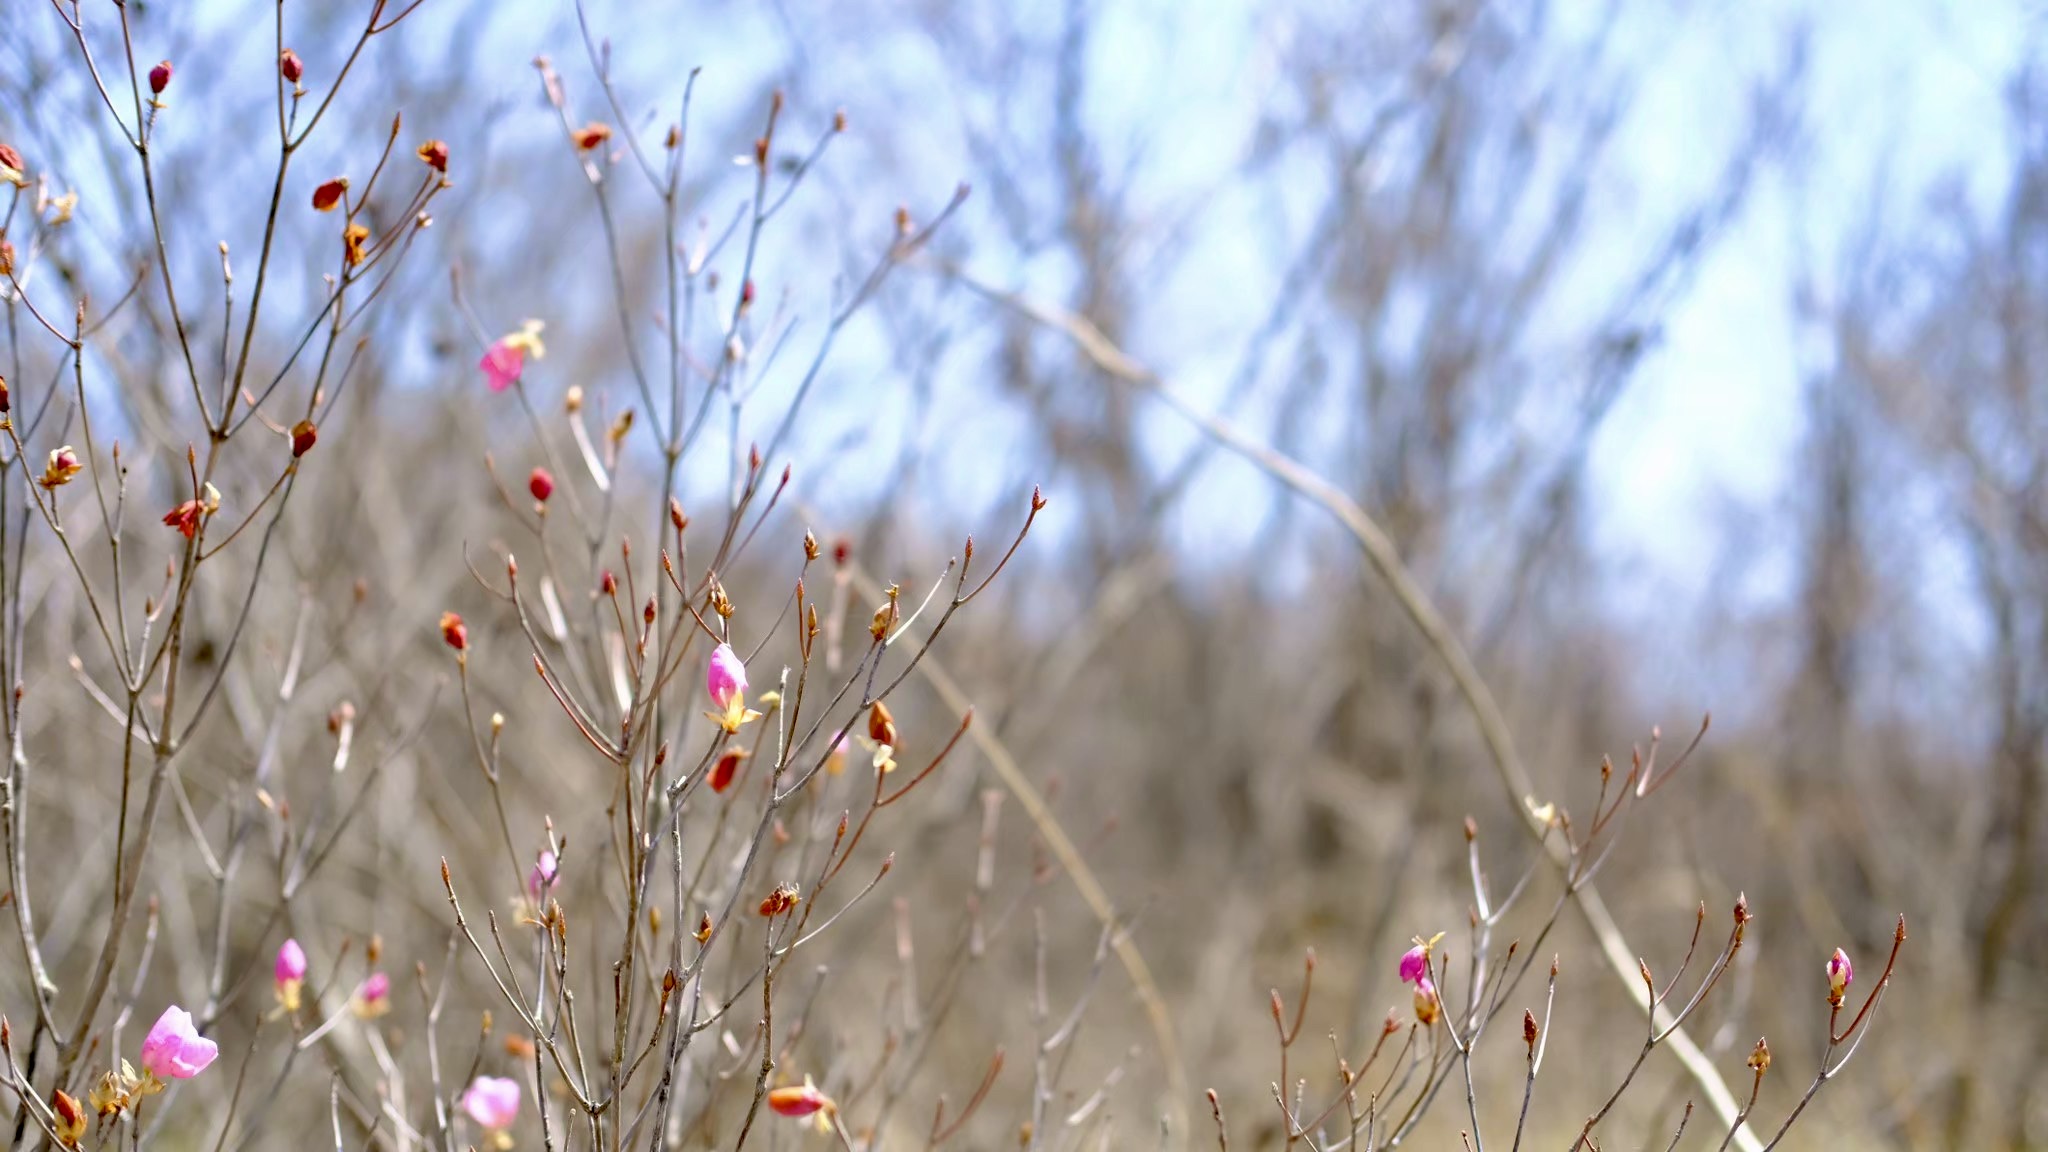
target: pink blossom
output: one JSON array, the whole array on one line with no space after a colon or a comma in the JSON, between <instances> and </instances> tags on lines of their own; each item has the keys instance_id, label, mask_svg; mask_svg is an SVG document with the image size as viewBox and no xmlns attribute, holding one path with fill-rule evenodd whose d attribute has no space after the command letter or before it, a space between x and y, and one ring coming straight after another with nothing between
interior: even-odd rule
<instances>
[{"instance_id":1,"label":"pink blossom","mask_svg":"<svg viewBox=\"0 0 2048 1152\"><path fill-rule=\"evenodd\" d=\"M275 980L279 986L304 980L307 970L307 958L300 944L294 939L287 939L280 948L276 956L274 971Z\"/></svg>"},{"instance_id":2,"label":"pink blossom","mask_svg":"<svg viewBox=\"0 0 2048 1152\"><path fill-rule=\"evenodd\" d=\"M478 1076L464 1092L461 1101L464 1111L483 1128L494 1131L501 1131L510 1127L516 1118L520 1103L520 1085L512 1079L486 1076Z\"/></svg>"},{"instance_id":3,"label":"pink blossom","mask_svg":"<svg viewBox=\"0 0 2048 1152\"><path fill-rule=\"evenodd\" d=\"M1854 974L1853 963L1844 950L1837 948L1826 964L1826 972L1829 984L1829 998L1831 1003L1839 1005L1853 979Z\"/></svg>"},{"instance_id":4,"label":"pink blossom","mask_svg":"<svg viewBox=\"0 0 2048 1152\"><path fill-rule=\"evenodd\" d=\"M714 649L708 665L706 684L708 693L715 704L722 709L729 709L735 700L743 700L748 685L746 670L742 661L729 644L721 643Z\"/></svg>"},{"instance_id":5,"label":"pink blossom","mask_svg":"<svg viewBox=\"0 0 2048 1152\"><path fill-rule=\"evenodd\" d=\"M558 875L558 860L554 851L544 850L539 853L536 863L530 873L528 883L530 893L535 899L539 898L544 888L554 883Z\"/></svg>"},{"instance_id":6,"label":"pink blossom","mask_svg":"<svg viewBox=\"0 0 2048 1152\"><path fill-rule=\"evenodd\" d=\"M188 1011L174 1005L167 1008L150 1029L141 1046L140 1060L145 1070L160 1079L187 1079L197 1075L212 1063L219 1053L216 1043L199 1035Z\"/></svg>"},{"instance_id":7,"label":"pink blossom","mask_svg":"<svg viewBox=\"0 0 2048 1152\"><path fill-rule=\"evenodd\" d=\"M1428 939L1413 937L1413 947L1402 955L1398 967L1399 977L1402 982L1413 984L1427 979L1431 970L1431 960L1433 948L1444 937L1441 932Z\"/></svg>"},{"instance_id":8,"label":"pink blossom","mask_svg":"<svg viewBox=\"0 0 2048 1152\"><path fill-rule=\"evenodd\" d=\"M278 1003L286 1012L296 1012L300 1008L302 987L307 968L307 958L302 948L295 939L288 939L280 948L276 956L274 967L275 992Z\"/></svg>"},{"instance_id":9,"label":"pink blossom","mask_svg":"<svg viewBox=\"0 0 2048 1152\"><path fill-rule=\"evenodd\" d=\"M501 340L491 345L479 362L479 367L484 371L489 389L493 392L503 392L519 379L523 371L524 354L521 348Z\"/></svg>"},{"instance_id":10,"label":"pink blossom","mask_svg":"<svg viewBox=\"0 0 2048 1152\"><path fill-rule=\"evenodd\" d=\"M544 326L541 321L528 319L520 329L500 338L489 347L479 362L479 367L485 372L487 384L492 392L501 392L509 388L520 379L528 356L539 359L545 355L545 349L539 334Z\"/></svg>"}]
</instances>

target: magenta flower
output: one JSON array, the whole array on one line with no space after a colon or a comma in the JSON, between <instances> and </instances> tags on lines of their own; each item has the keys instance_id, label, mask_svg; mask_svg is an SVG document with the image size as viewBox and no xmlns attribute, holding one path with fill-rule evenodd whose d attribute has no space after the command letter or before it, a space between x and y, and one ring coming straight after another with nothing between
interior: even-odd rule
<instances>
[{"instance_id":1,"label":"magenta flower","mask_svg":"<svg viewBox=\"0 0 2048 1152\"><path fill-rule=\"evenodd\" d=\"M1431 969L1432 948L1443 938L1442 932L1426 940L1418 936L1413 939L1414 946L1402 955L1398 969L1400 981L1413 984L1427 980Z\"/></svg>"},{"instance_id":2,"label":"magenta flower","mask_svg":"<svg viewBox=\"0 0 2048 1152\"><path fill-rule=\"evenodd\" d=\"M707 668L706 689L713 702L718 705L718 711L705 713L707 717L720 726L728 735L737 734L744 725L760 717L760 713L745 707L745 695L748 685L744 663L729 644L721 643L714 649Z\"/></svg>"},{"instance_id":3,"label":"magenta flower","mask_svg":"<svg viewBox=\"0 0 2048 1152\"><path fill-rule=\"evenodd\" d=\"M300 944L294 939L287 939L280 948L276 956L274 973L276 982L281 986L289 982L296 982L304 980L307 970L307 958Z\"/></svg>"},{"instance_id":4,"label":"magenta flower","mask_svg":"<svg viewBox=\"0 0 2048 1152\"><path fill-rule=\"evenodd\" d=\"M1829 1004L1839 1007L1854 976L1853 964L1846 952L1838 947L1828 961L1825 969L1829 984Z\"/></svg>"},{"instance_id":5,"label":"magenta flower","mask_svg":"<svg viewBox=\"0 0 2048 1152\"><path fill-rule=\"evenodd\" d=\"M501 340L490 347L479 361L479 367L485 372L487 385L492 392L503 392L521 377L523 369L524 354L520 349Z\"/></svg>"},{"instance_id":6,"label":"magenta flower","mask_svg":"<svg viewBox=\"0 0 2048 1152\"><path fill-rule=\"evenodd\" d=\"M280 948L276 956L274 967L274 975L276 998L285 1012L295 1012L300 1008L302 986L307 970L307 958L302 948L295 939L288 939Z\"/></svg>"},{"instance_id":7,"label":"magenta flower","mask_svg":"<svg viewBox=\"0 0 2048 1152\"><path fill-rule=\"evenodd\" d=\"M389 1011L390 978L383 971L375 971L370 974L358 988L351 1005L354 1012L360 1019L371 1019L381 1016Z\"/></svg>"},{"instance_id":8,"label":"magenta flower","mask_svg":"<svg viewBox=\"0 0 2048 1152\"><path fill-rule=\"evenodd\" d=\"M527 354L539 360L545 353L539 334L543 326L539 320L527 320L520 330L501 337L488 348L479 362L479 368L485 373L487 385L492 392L504 392L521 378Z\"/></svg>"},{"instance_id":9,"label":"magenta flower","mask_svg":"<svg viewBox=\"0 0 2048 1152\"><path fill-rule=\"evenodd\" d=\"M521 1095L519 1084L511 1079L479 1075L465 1091L461 1099L462 1108L479 1126L492 1131L502 1131L510 1127L516 1119Z\"/></svg>"},{"instance_id":10,"label":"magenta flower","mask_svg":"<svg viewBox=\"0 0 2048 1152\"><path fill-rule=\"evenodd\" d=\"M528 881L530 895L538 901L544 888L554 883L558 875L558 860L555 852L544 850L539 853L536 863L530 873Z\"/></svg>"},{"instance_id":11,"label":"magenta flower","mask_svg":"<svg viewBox=\"0 0 2048 1152\"><path fill-rule=\"evenodd\" d=\"M713 702L722 709L729 708L735 699L743 700L748 684L745 665L730 645L722 642L713 650L707 670L707 691Z\"/></svg>"},{"instance_id":12,"label":"magenta flower","mask_svg":"<svg viewBox=\"0 0 2048 1152\"><path fill-rule=\"evenodd\" d=\"M197 1075L212 1063L219 1053L216 1043L199 1035L188 1011L174 1005L167 1008L150 1029L141 1046L140 1060L145 1070L159 1079L187 1079Z\"/></svg>"}]
</instances>

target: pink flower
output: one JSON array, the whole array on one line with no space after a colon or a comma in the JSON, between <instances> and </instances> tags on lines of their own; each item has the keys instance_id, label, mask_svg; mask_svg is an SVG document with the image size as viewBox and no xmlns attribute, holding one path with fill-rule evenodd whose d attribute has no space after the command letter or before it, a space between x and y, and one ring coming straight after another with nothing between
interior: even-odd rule
<instances>
[{"instance_id":1,"label":"pink flower","mask_svg":"<svg viewBox=\"0 0 2048 1152\"><path fill-rule=\"evenodd\" d=\"M479 366L485 373L488 386L492 392L503 392L521 377L523 369L524 352L501 341L489 348L479 362Z\"/></svg>"},{"instance_id":2,"label":"pink flower","mask_svg":"<svg viewBox=\"0 0 2048 1152\"><path fill-rule=\"evenodd\" d=\"M748 684L745 665L728 643L721 643L713 651L707 668L706 689L719 711L704 713L728 735L736 735L744 725L760 717L760 713L746 707L745 696Z\"/></svg>"},{"instance_id":3,"label":"pink flower","mask_svg":"<svg viewBox=\"0 0 2048 1152\"><path fill-rule=\"evenodd\" d=\"M280 985L290 982L303 981L307 971L307 958L300 944L294 939L288 939L280 948L276 956L274 972L276 982Z\"/></svg>"},{"instance_id":4,"label":"pink flower","mask_svg":"<svg viewBox=\"0 0 2048 1152\"><path fill-rule=\"evenodd\" d=\"M307 968L307 961L304 951L295 939L288 939L280 948L277 954L274 967L275 992L278 1002L285 1012L295 1012L300 1008L302 987Z\"/></svg>"},{"instance_id":5,"label":"pink flower","mask_svg":"<svg viewBox=\"0 0 2048 1152\"><path fill-rule=\"evenodd\" d=\"M371 1019L381 1016L389 1011L390 979L383 971L374 971L359 986L350 1006L360 1019Z\"/></svg>"},{"instance_id":6,"label":"pink flower","mask_svg":"<svg viewBox=\"0 0 2048 1152\"><path fill-rule=\"evenodd\" d=\"M530 873L528 881L530 895L538 901L544 888L554 883L558 875L558 860L555 852L544 850L538 854L536 863Z\"/></svg>"},{"instance_id":7,"label":"pink flower","mask_svg":"<svg viewBox=\"0 0 2048 1152\"><path fill-rule=\"evenodd\" d=\"M1402 955L1398 966L1399 977L1402 982L1412 984L1427 980L1431 969L1432 948L1443 938L1442 932L1426 940L1418 936L1412 939L1414 946Z\"/></svg>"},{"instance_id":8,"label":"pink flower","mask_svg":"<svg viewBox=\"0 0 2048 1152\"><path fill-rule=\"evenodd\" d=\"M501 1131L510 1127L516 1118L520 1103L520 1085L512 1079L479 1075L465 1091L461 1099L462 1108L476 1123L487 1130Z\"/></svg>"},{"instance_id":9,"label":"pink flower","mask_svg":"<svg viewBox=\"0 0 2048 1152\"><path fill-rule=\"evenodd\" d=\"M714 649L709 662L706 682L708 694L720 709L729 708L735 699L743 699L748 686L746 670L743 662L729 644L722 643Z\"/></svg>"},{"instance_id":10,"label":"pink flower","mask_svg":"<svg viewBox=\"0 0 2048 1152\"><path fill-rule=\"evenodd\" d=\"M187 1079L197 1075L212 1063L218 1055L217 1043L198 1035L190 1013L174 1005L167 1008L150 1029L141 1046L140 1060L146 1071L160 1079Z\"/></svg>"},{"instance_id":11,"label":"pink flower","mask_svg":"<svg viewBox=\"0 0 2048 1152\"><path fill-rule=\"evenodd\" d=\"M1829 984L1829 1004L1836 1006L1840 1005L1854 976L1853 964L1846 952L1838 947L1828 961L1825 969Z\"/></svg>"},{"instance_id":12,"label":"pink flower","mask_svg":"<svg viewBox=\"0 0 2048 1152\"><path fill-rule=\"evenodd\" d=\"M485 374L488 387L493 392L504 392L522 377L526 357L530 353L536 360L544 357L544 347L538 335L543 326L539 320L528 320L521 329L500 338L489 347L478 364Z\"/></svg>"}]
</instances>

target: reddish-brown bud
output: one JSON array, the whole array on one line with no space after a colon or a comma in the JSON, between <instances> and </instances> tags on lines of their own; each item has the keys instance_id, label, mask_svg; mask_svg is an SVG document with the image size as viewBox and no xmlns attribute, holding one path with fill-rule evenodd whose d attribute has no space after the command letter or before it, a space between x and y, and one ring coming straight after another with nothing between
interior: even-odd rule
<instances>
[{"instance_id":1,"label":"reddish-brown bud","mask_svg":"<svg viewBox=\"0 0 2048 1152\"><path fill-rule=\"evenodd\" d=\"M876 701L872 704L868 719L868 730L870 739L876 743L890 745L893 749L897 744L898 732L892 716L885 703Z\"/></svg>"},{"instance_id":2,"label":"reddish-brown bud","mask_svg":"<svg viewBox=\"0 0 2048 1152\"><path fill-rule=\"evenodd\" d=\"M776 887L760 905L758 910L760 915L771 918L785 913L802 901L795 883L784 882Z\"/></svg>"},{"instance_id":3,"label":"reddish-brown bud","mask_svg":"<svg viewBox=\"0 0 2048 1152\"><path fill-rule=\"evenodd\" d=\"M317 187L312 198L312 205L317 211L324 212L330 211L340 204L349 187L349 180L345 177L338 177L327 181Z\"/></svg>"},{"instance_id":4,"label":"reddish-brown bud","mask_svg":"<svg viewBox=\"0 0 2048 1152\"><path fill-rule=\"evenodd\" d=\"M163 517L162 523L178 530L188 540L195 536L202 516L203 506L198 499L184 501L175 507Z\"/></svg>"},{"instance_id":5,"label":"reddish-brown bud","mask_svg":"<svg viewBox=\"0 0 2048 1152\"><path fill-rule=\"evenodd\" d=\"M573 133L574 142L579 149L587 152L597 148L610 138L612 131L609 126L601 122L592 121Z\"/></svg>"},{"instance_id":6,"label":"reddish-brown bud","mask_svg":"<svg viewBox=\"0 0 2048 1152\"><path fill-rule=\"evenodd\" d=\"M723 753L713 767L708 782L709 787L715 792L721 793L728 789L734 781L741 763L751 754L745 748L730 748Z\"/></svg>"},{"instance_id":7,"label":"reddish-brown bud","mask_svg":"<svg viewBox=\"0 0 2048 1152\"><path fill-rule=\"evenodd\" d=\"M25 172L25 163L19 152L11 146L0 142L0 168L10 169L18 173Z\"/></svg>"},{"instance_id":8,"label":"reddish-brown bud","mask_svg":"<svg viewBox=\"0 0 2048 1152\"><path fill-rule=\"evenodd\" d=\"M317 426L310 421L301 420L291 428L291 450L294 458L302 457L314 447L318 437Z\"/></svg>"},{"instance_id":9,"label":"reddish-brown bud","mask_svg":"<svg viewBox=\"0 0 2048 1152\"><path fill-rule=\"evenodd\" d=\"M416 155L431 168L440 173L446 174L449 157L449 147L446 142L434 138L422 144L416 151Z\"/></svg>"},{"instance_id":10,"label":"reddish-brown bud","mask_svg":"<svg viewBox=\"0 0 2048 1152\"><path fill-rule=\"evenodd\" d=\"M87 1130L90 1117L79 1101L64 1091L60 1089L54 1091L50 1100L50 1106L54 1119L53 1129L60 1143L66 1148L76 1148Z\"/></svg>"},{"instance_id":11,"label":"reddish-brown bud","mask_svg":"<svg viewBox=\"0 0 2048 1152\"><path fill-rule=\"evenodd\" d=\"M153 95L161 95L167 88L173 77L173 64L167 59L162 61L148 72L148 82Z\"/></svg>"},{"instance_id":12,"label":"reddish-brown bud","mask_svg":"<svg viewBox=\"0 0 2048 1152\"><path fill-rule=\"evenodd\" d=\"M450 647L459 652L467 650L468 642L466 626L461 616L453 612L444 612L440 619L439 626L444 641Z\"/></svg>"},{"instance_id":13,"label":"reddish-brown bud","mask_svg":"<svg viewBox=\"0 0 2048 1152\"><path fill-rule=\"evenodd\" d=\"M286 49L281 53L279 65L281 75L285 81L296 86L301 80L303 76L303 62L292 49Z\"/></svg>"},{"instance_id":14,"label":"reddish-brown bud","mask_svg":"<svg viewBox=\"0 0 2048 1152\"><path fill-rule=\"evenodd\" d=\"M554 479L545 468L536 467L530 472L528 487L530 493L536 501L544 503L549 499L554 489Z\"/></svg>"}]
</instances>

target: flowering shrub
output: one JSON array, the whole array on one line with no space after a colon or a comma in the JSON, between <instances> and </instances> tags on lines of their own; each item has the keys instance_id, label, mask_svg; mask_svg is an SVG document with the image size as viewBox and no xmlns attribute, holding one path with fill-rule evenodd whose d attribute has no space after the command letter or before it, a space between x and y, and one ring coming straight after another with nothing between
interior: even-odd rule
<instances>
[{"instance_id":1,"label":"flowering shrub","mask_svg":"<svg viewBox=\"0 0 2048 1152\"><path fill-rule=\"evenodd\" d=\"M296 494L322 468L351 473L349 391L397 277L464 167L464 148L391 129L378 152L302 191L306 148L367 44L398 31L418 6L370 0L367 21L339 54L285 48L291 16L277 9L275 183L254 268L219 257L228 322L210 335L170 252L189 241L159 205L156 145L198 69L135 65L136 7L116 5L125 66L95 56L101 13L53 6L141 184L148 274L105 313L69 291L77 193L50 194L53 162L0 146L5 312L60 370L0 379L0 549L61 575L83 651L66 664L118 742L118 809L56 834L30 815L33 778L103 751L25 738L51 680L23 603L52 593L13 564L0 571L0 668L17 686L0 712L13 752L5 784L6 896L20 944L19 978L0 986L0 1096L15 1116L9 1147L263 1146L319 1115L338 1147L739 1147L812 1138L847 1149L946 1144L977 1126L1027 1147L1111 1146L1116 1099L1159 1118L1175 1147L1195 1137L1170 1021L1125 917L1109 907L1043 796L1013 766L995 769L1032 821L1032 866L998 874L1004 792L986 791L954 947L920 985L913 919L932 910L898 898L891 972L875 981L868 938L913 810L972 825L971 808L924 802L969 753L1010 764L939 664L949 624L1002 576L1047 503L1035 488L994 559L969 536L928 586L881 583L850 539L826 546L788 514L803 484L779 455L839 332L948 224L965 186L919 220L899 209L861 277L837 294L786 408L762 415L748 407L794 325L761 303L758 240L848 123L837 114L796 150L777 94L742 165L752 191L727 243L672 240L690 204L683 119L652 129L585 119L584 105L625 120L596 48L597 91L579 101L545 57L535 65L566 156L586 182L628 348L629 379L574 382L545 357L544 322L476 319L455 391L503 515L492 534L429 533L439 560L466 565L467 583L388 606L359 583L345 608L304 600L284 627L273 603L286 557L317 567L330 525L302 526ZM1516 998L1566 909L1588 907L1625 815L1666 783L1651 751L1615 784L1605 767L1589 819L1529 800L1524 874L1498 899L1467 824L1473 907L1466 937L1419 936L1393 967L1409 998L1313 1103L1293 1053L1305 1023L1314 953L1291 1021L1276 991L1278 1131L1285 1146L1393 1148L1415 1138L1445 1085L1462 1086L1472 1147L1488 1128L1473 1052ZM1848 954L1827 961L1828 1028L1819 1072L1765 1145L1749 1129L1772 1054L1758 1041L1746 1105L1708 1067L1686 1066L1727 1124L1722 1145L1773 1146L1866 1037L1905 936L1901 918L1890 959L1852 1012ZM1146 1001L1163 1103L1123 1089L1120 1063L1085 1098L1065 1100L1075 1039L1112 954ZM1573 1125L1586 1148L1654 1051L1673 1046L1732 967L1752 917L1740 900L1720 952L1685 986L1707 913L1668 979L1640 963L1645 1038L1621 1084ZM971 1015L962 986L1031 923L1028 1077ZM1099 922L1089 978L1053 999L1046 890L1062 870L1074 877ZM613 214L628 188L656 207L664 237L655 302L634 295ZM1549 1038L1560 960L1552 958L1541 1017L1524 1007L1518 1147ZM386 839L373 837L380 773L438 736ZM175 381L159 411L123 391L119 334ZM729 418L726 491L693 487L685 462L717 458L712 408ZM108 874L56 875L85 831L106 835ZM319 679L324 656L369 667L358 704ZM313 723L291 709L304 678L337 696ZM522 500L496 470L499 452L533 460ZM1502 948L1510 917L1536 892L1553 903ZM280 321L282 280L314 293L308 313ZM431 521L439 492L404 492L406 514ZM1217 1139L1230 1143L1222 1093L1209 1093ZM166 1004L137 1046L129 1024ZM405 943L388 945L377 924L405 924ZM427 820L436 796L464 822ZM72 901L105 929L82 936ZM555 306L538 287L521 312ZM941 1028L967 1015L965 1042Z\"/></svg>"}]
</instances>

